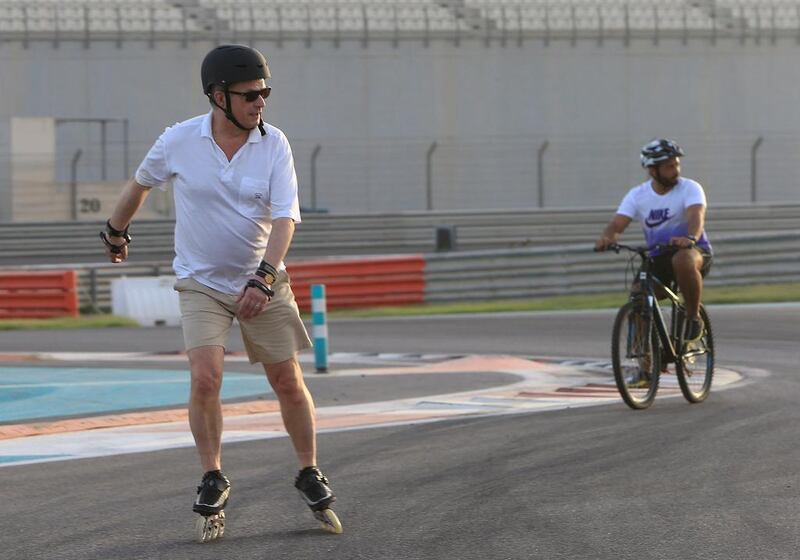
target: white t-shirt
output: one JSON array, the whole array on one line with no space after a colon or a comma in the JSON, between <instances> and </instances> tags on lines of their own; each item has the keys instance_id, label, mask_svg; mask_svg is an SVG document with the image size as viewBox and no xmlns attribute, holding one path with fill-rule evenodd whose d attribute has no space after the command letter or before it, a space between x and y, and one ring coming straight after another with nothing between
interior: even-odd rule
<instances>
[{"instance_id":1,"label":"white t-shirt","mask_svg":"<svg viewBox=\"0 0 800 560\"><path fill-rule=\"evenodd\" d=\"M230 161L213 139L210 112L167 128L157 140L137 170L135 180L143 186L164 188L171 183L173 187L176 214L174 270L178 278L192 278L209 287L228 294L237 294L242 290L247 280L257 269L264 254L274 219L284 217L300 222L297 180L290 146L282 131L265 123L266 136L262 136L258 128L251 131L247 141ZM279 270L285 267L283 263L272 263Z\"/></svg>"},{"instance_id":2,"label":"white t-shirt","mask_svg":"<svg viewBox=\"0 0 800 560\"><path fill-rule=\"evenodd\" d=\"M672 237L681 237L688 234L688 223L686 213L688 207L699 204L706 206L706 197L702 186L695 181L681 176L677 185L664 194L658 194L653 188L650 180L631 189L623 199L616 213L641 222L647 246L659 244L667 245ZM704 230L697 242L698 246L711 252L711 246ZM655 250L652 255L658 254Z\"/></svg>"}]
</instances>

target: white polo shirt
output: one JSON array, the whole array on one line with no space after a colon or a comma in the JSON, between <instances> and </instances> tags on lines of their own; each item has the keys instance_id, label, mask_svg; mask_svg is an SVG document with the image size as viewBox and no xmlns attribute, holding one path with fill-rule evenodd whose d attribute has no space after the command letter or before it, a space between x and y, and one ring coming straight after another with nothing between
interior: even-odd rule
<instances>
[{"instance_id":1,"label":"white polo shirt","mask_svg":"<svg viewBox=\"0 0 800 560\"><path fill-rule=\"evenodd\" d=\"M274 219L285 217L300 222L297 180L290 145L282 131L264 122L266 133L263 137L257 128L251 131L247 141L230 161L213 139L210 112L167 128L157 140L137 170L134 180L143 186L166 188L170 183L173 187L176 214L174 270L178 278L192 278L209 287L228 294L237 294L242 290L247 280L256 270L264 254ZM272 263L279 269L285 268L283 263Z\"/></svg>"}]
</instances>

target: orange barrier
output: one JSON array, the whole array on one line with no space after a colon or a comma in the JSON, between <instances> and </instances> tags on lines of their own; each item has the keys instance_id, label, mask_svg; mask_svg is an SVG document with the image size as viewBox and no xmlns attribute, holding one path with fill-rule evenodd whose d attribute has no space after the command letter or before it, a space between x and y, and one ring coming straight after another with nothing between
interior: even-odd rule
<instances>
[{"instance_id":1,"label":"orange barrier","mask_svg":"<svg viewBox=\"0 0 800 560\"><path fill-rule=\"evenodd\" d=\"M77 273L72 270L67 271L37 272L6 272L0 273L0 319L25 318L46 318L78 315Z\"/></svg>"},{"instance_id":2,"label":"orange barrier","mask_svg":"<svg viewBox=\"0 0 800 560\"><path fill-rule=\"evenodd\" d=\"M305 311L311 309L310 285L323 283L326 287L326 299L328 309L351 307L365 307L387 305L403 305L423 303L425 286L424 272L425 260L423 256L414 255L410 256L370 258L348 260L312 261L291 263L287 268L299 307Z\"/></svg>"}]
</instances>

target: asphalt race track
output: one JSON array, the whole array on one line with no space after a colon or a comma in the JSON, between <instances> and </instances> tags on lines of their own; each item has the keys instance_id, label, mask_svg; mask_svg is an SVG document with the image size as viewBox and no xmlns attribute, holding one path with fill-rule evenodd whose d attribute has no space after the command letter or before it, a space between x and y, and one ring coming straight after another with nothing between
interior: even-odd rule
<instances>
[{"instance_id":1,"label":"asphalt race track","mask_svg":"<svg viewBox=\"0 0 800 560\"><path fill-rule=\"evenodd\" d=\"M292 487L296 466L286 437L226 442L223 451L224 469L234 483L225 538L203 545L193 542L191 504L201 473L193 447L181 446L152 451L3 466L0 461L0 495L6 507L0 547L4 559L382 559L795 559L800 557L799 439L800 305L710 307L719 367L742 375L738 381L713 392L707 402L691 406L679 396L660 395L650 410L634 412L613 396L589 406L565 406L484 415L471 413L430 421L326 431L319 436L320 460L339 498L334 507L346 528L342 536L322 533ZM473 360L465 372L443 373L430 365L463 356L510 355L505 364L535 357L565 364L608 360L612 311L335 321L330 324L331 349L341 357L326 378L305 364L309 384L319 407L358 406L396 399L434 400L433 395L503 390L519 380L515 374L480 369ZM0 333L0 367L65 367L61 361L7 362L14 353L175 352L182 348L178 328ZM180 358L144 362L112 356L86 365L72 354L71 368L187 370ZM257 375L255 368L239 362L227 368L242 375ZM357 370L390 366L386 375L357 375ZM92 399L99 380L85 384L85 399ZM158 412L171 403L161 401L146 408ZM408 375L414 366L428 371L427 375ZM267 386L258 399L269 404ZM241 341L233 340L231 350L241 350Z\"/></svg>"}]
</instances>

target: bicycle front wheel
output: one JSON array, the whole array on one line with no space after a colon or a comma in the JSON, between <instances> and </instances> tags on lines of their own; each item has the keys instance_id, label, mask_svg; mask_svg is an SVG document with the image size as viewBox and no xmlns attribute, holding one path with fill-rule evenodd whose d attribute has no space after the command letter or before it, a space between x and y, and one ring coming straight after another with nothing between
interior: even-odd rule
<instances>
[{"instance_id":1,"label":"bicycle front wheel","mask_svg":"<svg viewBox=\"0 0 800 560\"><path fill-rule=\"evenodd\" d=\"M700 314L705 326L703 334L700 339L694 342L684 344L681 354L676 362L676 373L681 391L688 402L695 403L705 401L710 392L714 371L715 360L713 335L710 321L707 312L701 303Z\"/></svg>"},{"instance_id":2,"label":"bicycle front wheel","mask_svg":"<svg viewBox=\"0 0 800 560\"><path fill-rule=\"evenodd\" d=\"M646 409L652 404L658 388L660 368L658 335L651 317L641 312L641 304L629 302L620 308L615 319L612 335L612 364L616 385L625 403L633 409Z\"/></svg>"}]
</instances>

